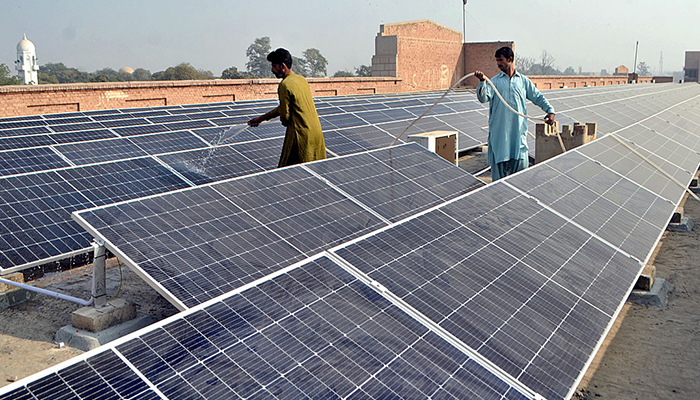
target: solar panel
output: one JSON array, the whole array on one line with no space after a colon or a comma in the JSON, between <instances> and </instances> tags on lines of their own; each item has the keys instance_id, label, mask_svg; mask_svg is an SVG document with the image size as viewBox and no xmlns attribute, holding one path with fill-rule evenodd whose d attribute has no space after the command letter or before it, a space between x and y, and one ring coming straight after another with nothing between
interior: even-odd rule
<instances>
[{"instance_id":1,"label":"solar panel","mask_svg":"<svg viewBox=\"0 0 700 400\"><path fill-rule=\"evenodd\" d=\"M481 185L479 181L419 146L412 144L363 154L295 166L181 191L81 212L75 216L88 231L106 239L135 269L150 277L152 285L180 308L191 307L286 266L302 257L309 256L387 224L386 218L398 219ZM343 165L366 165L375 170L365 175L359 170L349 171ZM371 178L378 168L383 170L393 186ZM445 180L429 176L436 168ZM244 156L248 152L235 146ZM376 198L382 199L380 204L371 201Z\"/></svg>"},{"instance_id":2,"label":"solar panel","mask_svg":"<svg viewBox=\"0 0 700 400\"><path fill-rule=\"evenodd\" d=\"M0 150L19 149L24 148L37 147L51 145L57 143L48 135L24 135L26 136L4 137L0 137Z\"/></svg>"},{"instance_id":3,"label":"solar panel","mask_svg":"<svg viewBox=\"0 0 700 400\"><path fill-rule=\"evenodd\" d=\"M150 154L160 154L177 151L194 149L206 147L208 145L203 140L195 136L190 131L174 131L176 132L161 133L149 135L140 135L129 138L136 146Z\"/></svg>"},{"instance_id":4,"label":"solar panel","mask_svg":"<svg viewBox=\"0 0 700 400\"><path fill-rule=\"evenodd\" d=\"M9 150L0 152L0 176L11 175L63 167L71 165L48 147L38 147L34 148L15 150Z\"/></svg>"},{"instance_id":5,"label":"solar panel","mask_svg":"<svg viewBox=\"0 0 700 400\"><path fill-rule=\"evenodd\" d=\"M131 338L108 345L32 382L20 382L11 386L14 399L27 395L42 398L42 394L76 393L84 398L147 398L155 392L165 398L201 397L206 398L439 398L504 399L519 400L528 398L449 342L384 298L367 285L323 256L310 261L244 291L224 296L205 307L178 315Z\"/></svg>"},{"instance_id":6,"label":"solar panel","mask_svg":"<svg viewBox=\"0 0 700 400\"><path fill-rule=\"evenodd\" d=\"M158 158L171 167L194 184L199 185L216 181L263 171L273 167L263 168L232 146L223 146L221 147L172 153L172 154L159 155Z\"/></svg>"},{"instance_id":7,"label":"solar panel","mask_svg":"<svg viewBox=\"0 0 700 400\"><path fill-rule=\"evenodd\" d=\"M127 138L115 138L111 139L64 144L55 146L55 148L68 159L76 165L81 165L144 156L148 154Z\"/></svg>"},{"instance_id":8,"label":"solar panel","mask_svg":"<svg viewBox=\"0 0 700 400\"><path fill-rule=\"evenodd\" d=\"M3 273L21 268L25 265L89 248L91 236L69 218L72 211L112 202L185 187L186 183L150 158L124 161L112 164L89 166L10 177L0 178L0 197L4 200L2 217L0 221L0 263Z\"/></svg>"},{"instance_id":9,"label":"solar panel","mask_svg":"<svg viewBox=\"0 0 700 400\"><path fill-rule=\"evenodd\" d=\"M499 183L485 188L449 205L405 222L355 243L337 249L333 252L358 268L434 322L512 376L547 398L565 398L606 329L607 322L630 286L611 288L605 279L629 283L642 268L639 263L621 254L548 210ZM576 327L581 323L586 326L585 332Z\"/></svg>"}]
</instances>

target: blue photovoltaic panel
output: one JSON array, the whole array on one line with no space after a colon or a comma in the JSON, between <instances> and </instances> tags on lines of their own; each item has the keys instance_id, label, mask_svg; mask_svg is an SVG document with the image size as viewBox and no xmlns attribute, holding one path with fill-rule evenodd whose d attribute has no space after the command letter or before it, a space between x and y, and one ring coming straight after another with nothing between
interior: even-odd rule
<instances>
[{"instance_id":1,"label":"blue photovoltaic panel","mask_svg":"<svg viewBox=\"0 0 700 400\"><path fill-rule=\"evenodd\" d=\"M546 398L565 398L597 345L619 303L625 298L629 287L611 286L608 282L632 282L642 265L617 252L570 223L499 184L483 189L461 200L335 251L340 256L370 276L431 320L515 378Z\"/></svg>"},{"instance_id":2,"label":"blue photovoltaic panel","mask_svg":"<svg viewBox=\"0 0 700 400\"><path fill-rule=\"evenodd\" d=\"M144 125L127 127L115 128L112 130L122 136L126 136L146 134L151 133L166 132L170 130L162 124L156 124L152 125Z\"/></svg>"},{"instance_id":3,"label":"blue photovoltaic panel","mask_svg":"<svg viewBox=\"0 0 700 400\"><path fill-rule=\"evenodd\" d=\"M346 192L391 221L396 221L479 187L482 182L446 161L415 144L410 144L377 151L348 158L316 163L309 165L310 169L318 173Z\"/></svg>"},{"instance_id":4,"label":"blue photovoltaic panel","mask_svg":"<svg viewBox=\"0 0 700 400\"><path fill-rule=\"evenodd\" d=\"M59 144L102 139L113 138L117 136L109 130L105 129L99 129L96 130L72 132L58 133L49 135L55 142Z\"/></svg>"},{"instance_id":5,"label":"blue photovoltaic panel","mask_svg":"<svg viewBox=\"0 0 700 400\"><path fill-rule=\"evenodd\" d=\"M192 120L194 121L173 122L164 124L167 128L173 131L198 128L211 127L215 125L205 120Z\"/></svg>"},{"instance_id":6,"label":"blue photovoltaic panel","mask_svg":"<svg viewBox=\"0 0 700 400\"><path fill-rule=\"evenodd\" d=\"M102 162L142 156L148 155L145 151L140 148L127 138L117 138L95 141L74 143L55 146L56 149L74 163L78 165Z\"/></svg>"},{"instance_id":7,"label":"blue photovoltaic panel","mask_svg":"<svg viewBox=\"0 0 700 400\"><path fill-rule=\"evenodd\" d=\"M190 186L175 175L169 170L151 158L141 158L129 160L61 170L56 172L61 176L95 205L102 205L188 187Z\"/></svg>"},{"instance_id":8,"label":"blue photovoltaic panel","mask_svg":"<svg viewBox=\"0 0 700 400\"><path fill-rule=\"evenodd\" d=\"M640 260L644 261L653 249L660 233L665 229L675 209L675 205L620 175L599 165L580 154L573 152L565 156L554 159L536 169L528 170L508 180L513 185L534 196L543 203L619 248Z\"/></svg>"},{"instance_id":9,"label":"blue photovoltaic panel","mask_svg":"<svg viewBox=\"0 0 700 400\"><path fill-rule=\"evenodd\" d=\"M48 133L52 133L47 127L43 126L36 126L34 127L20 128L10 129L6 129L0 130L0 137L7 137L25 135L37 134Z\"/></svg>"},{"instance_id":10,"label":"blue photovoltaic panel","mask_svg":"<svg viewBox=\"0 0 700 400\"><path fill-rule=\"evenodd\" d=\"M220 147L161 155L157 157L195 184L199 185L211 182L250 174L272 168L264 168L247 156L238 151L237 147L229 146L222 146Z\"/></svg>"},{"instance_id":11,"label":"blue photovoltaic panel","mask_svg":"<svg viewBox=\"0 0 700 400\"><path fill-rule=\"evenodd\" d=\"M70 164L63 159L49 147L28 148L30 149L9 150L0 152L0 176L11 175L57 168L70 166Z\"/></svg>"},{"instance_id":12,"label":"blue photovoltaic panel","mask_svg":"<svg viewBox=\"0 0 700 400\"><path fill-rule=\"evenodd\" d=\"M363 127L348 128L335 131L328 131L324 132L325 145L327 149L338 155L345 155L389 146L393 142L395 138L375 126L361 126Z\"/></svg>"},{"instance_id":13,"label":"blue photovoltaic panel","mask_svg":"<svg viewBox=\"0 0 700 400\"><path fill-rule=\"evenodd\" d=\"M15 384L10 399L20 399L22 395L40 398L45 394L76 393L84 398L151 398L151 385L167 399L196 398L311 398L377 399L382 398L491 399L525 400L525 396L328 259L319 258L240 293L226 296L205 308L175 316L158 327L148 328L135 338L112 345L96 354L29 382Z\"/></svg>"},{"instance_id":14,"label":"blue photovoltaic panel","mask_svg":"<svg viewBox=\"0 0 700 400\"><path fill-rule=\"evenodd\" d=\"M88 130L101 129L105 127L99 122L88 122L86 123L82 123L59 125L52 125L51 129L56 132L84 131Z\"/></svg>"},{"instance_id":15,"label":"blue photovoltaic panel","mask_svg":"<svg viewBox=\"0 0 700 400\"><path fill-rule=\"evenodd\" d=\"M206 147L208 145L198 137L194 136L190 131L178 131L148 135L141 135L130 137L130 141L149 154L160 154L177 151L188 150Z\"/></svg>"},{"instance_id":16,"label":"blue photovoltaic panel","mask_svg":"<svg viewBox=\"0 0 700 400\"><path fill-rule=\"evenodd\" d=\"M259 223L217 191L206 186L97 209L81 212L82 224L93 233L99 232L100 236L105 238L133 263L132 268L136 268L156 282L161 293L181 308L190 307L215 297L282 268L304 257L300 251Z\"/></svg>"},{"instance_id":17,"label":"blue photovoltaic panel","mask_svg":"<svg viewBox=\"0 0 700 400\"><path fill-rule=\"evenodd\" d=\"M0 206L0 266L4 269L85 248L89 246L90 235L70 219L70 212L90 207L91 203L76 189L54 172L48 172L12 177L0 178L0 197L3 201Z\"/></svg>"},{"instance_id":18,"label":"blue photovoltaic panel","mask_svg":"<svg viewBox=\"0 0 700 400\"><path fill-rule=\"evenodd\" d=\"M0 137L0 150L5 150L27 148L37 147L51 145L57 143L48 135L23 135L25 136L5 137Z\"/></svg>"},{"instance_id":19,"label":"blue photovoltaic panel","mask_svg":"<svg viewBox=\"0 0 700 400\"><path fill-rule=\"evenodd\" d=\"M311 174L303 169L297 167L220 183L211 186L258 221L299 250L309 256L325 248L332 247L344 241L369 232L384 224L381 220Z\"/></svg>"}]
</instances>

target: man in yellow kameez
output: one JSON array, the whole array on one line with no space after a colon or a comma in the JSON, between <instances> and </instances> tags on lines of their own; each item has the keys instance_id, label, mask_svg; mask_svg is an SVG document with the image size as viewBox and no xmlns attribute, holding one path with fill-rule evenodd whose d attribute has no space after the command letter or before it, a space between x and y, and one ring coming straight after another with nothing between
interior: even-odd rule
<instances>
[{"instance_id":1,"label":"man in yellow kameez","mask_svg":"<svg viewBox=\"0 0 700 400\"><path fill-rule=\"evenodd\" d=\"M319 119L308 83L303 76L295 74L292 70L292 56L286 49L280 48L267 55L267 59L272 65L271 70L276 77L282 79L278 87L279 106L267 113L247 121L250 126L256 127L262 122L279 116L282 124L287 128L278 167L282 167L326 158L325 143Z\"/></svg>"}]
</instances>

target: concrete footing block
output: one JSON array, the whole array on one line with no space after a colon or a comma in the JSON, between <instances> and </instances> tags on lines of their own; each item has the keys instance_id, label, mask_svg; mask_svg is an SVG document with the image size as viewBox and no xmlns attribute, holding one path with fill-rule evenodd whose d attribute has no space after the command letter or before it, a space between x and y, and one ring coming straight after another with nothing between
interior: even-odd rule
<instances>
[{"instance_id":1,"label":"concrete footing block","mask_svg":"<svg viewBox=\"0 0 700 400\"><path fill-rule=\"evenodd\" d=\"M83 307L75 311L71 315L71 321L73 326L79 329L94 332L98 332L136 317L136 310L134 304L123 299L115 299L101 307Z\"/></svg>"},{"instance_id":2,"label":"concrete footing block","mask_svg":"<svg viewBox=\"0 0 700 400\"><path fill-rule=\"evenodd\" d=\"M63 342L66 345L85 351L91 350L111 341L124 336L151 324L157 319L149 315L138 314L135 318L130 320L98 332L93 332L79 329L71 325L64 326L55 334L55 342L59 343Z\"/></svg>"},{"instance_id":3,"label":"concrete footing block","mask_svg":"<svg viewBox=\"0 0 700 400\"><path fill-rule=\"evenodd\" d=\"M8 291L0 294L0 311L32 300L39 294L25 289L16 288L15 290Z\"/></svg>"},{"instance_id":4,"label":"concrete footing block","mask_svg":"<svg viewBox=\"0 0 700 400\"><path fill-rule=\"evenodd\" d=\"M653 285L649 291L637 290L633 290L628 299L628 301L636 304L654 307L664 307L667 303L668 294L672 292L673 286L664 279L659 278L655 280Z\"/></svg>"},{"instance_id":5,"label":"concrete footing block","mask_svg":"<svg viewBox=\"0 0 700 400\"><path fill-rule=\"evenodd\" d=\"M636 283L634 288L635 290L650 291L653 286L655 280L656 274L656 269L654 265L650 264L645 266Z\"/></svg>"},{"instance_id":6,"label":"concrete footing block","mask_svg":"<svg viewBox=\"0 0 700 400\"><path fill-rule=\"evenodd\" d=\"M692 220L688 217L683 217L679 223L668 223L667 230L675 232L689 232L693 230L694 224Z\"/></svg>"}]
</instances>

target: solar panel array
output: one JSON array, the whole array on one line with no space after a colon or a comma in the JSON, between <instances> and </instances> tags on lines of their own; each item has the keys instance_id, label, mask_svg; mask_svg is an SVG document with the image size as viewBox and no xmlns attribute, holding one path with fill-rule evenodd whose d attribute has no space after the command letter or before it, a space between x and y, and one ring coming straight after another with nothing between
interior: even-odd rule
<instances>
[{"instance_id":1,"label":"solar panel array","mask_svg":"<svg viewBox=\"0 0 700 400\"><path fill-rule=\"evenodd\" d=\"M104 239L122 260L144 277L168 299L181 309L191 307L227 292L329 248L451 199L483 185L481 181L416 144L404 145L316 162L224 181L80 212L77 221L90 233Z\"/></svg>"},{"instance_id":2,"label":"solar panel array","mask_svg":"<svg viewBox=\"0 0 700 400\"><path fill-rule=\"evenodd\" d=\"M43 398L48 393L78 394L82 398L130 398L227 397L281 398L320 397L367 398L389 397L488 398L570 398L651 253L700 162L700 88L696 85L665 87L653 96L654 104L643 103L643 114L614 136L654 162L681 182L678 186L611 135L461 197L433 198L442 190L431 163L411 155L414 144L220 182L78 212L75 217L132 265L167 269L145 275L161 284L171 277L173 267L190 279L179 283L185 291L166 290L192 308L161 323L5 389L6 398ZM239 277L216 275L243 265L243 279L229 287L220 284ZM278 253L289 259L286 263L268 259ZM270 246L266 251L250 256L260 245ZM413 183L423 189L410 198ZM156 259L163 253L171 254L168 262ZM456 185L463 179L458 176L445 181ZM409 185L399 175L415 177ZM388 164L397 172L383 173ZM404 209L424 210L406 214Z\"/></svg>"},{"instance_id":3,"label":"solar panel array","mask_svg":"<svg viewBox=\"0 0 700 400\"><path fill-rule=\"evenodd\" d=\"M64 201L48 205L46 199L52 192L41 192L41 181L57 179L51 171L74 169L85 175L84 180L100 180L99 170L124 168L116 165L119 161L150 158L170 171L156 167L149 183L153 194L185 185L196 185L275 168L284 128L274 122L255 129L247 129L232 137L223 135L230 125L243 123L249 118L276 104L275 100L264 101L114 110L106 110L0 119L0 149L0 178L0 196L9 210L2 221L19 214L28 223L0 222L0 273L12 272L89 250L90 237L68 218L70 212L83 207L108 204L111 199L87 201L82 194L64 195ZM329 154L348 154L386 146L439 97L436 93L363 96L319 99L317 103L324 127ZM682 96L676 85L638 85L626 87L602 87L547 92L547 96L558 110L579 107L586 102L599 105L603 111L631 102L647 104L645 112L667 106L671 100L667 92ZM486 109L469 93L452 93L427 116L419 121L408 133L415 133L438 129L456 129L460 131L460 149L486 143ZM58 173L64 177L60 185L72 185L71 173ZM104 183L121 187L128 174L121 174L118 181ZM141 168L137 180L145 182L149 168ZM127 191L125 195L135 198L149 192ZM105 164L97 169L79 167L95 164ZM566 112L558 111L561 120L568 120ZM222 141L233 145L213 147Z\"/></svg>"}]
</instances>

